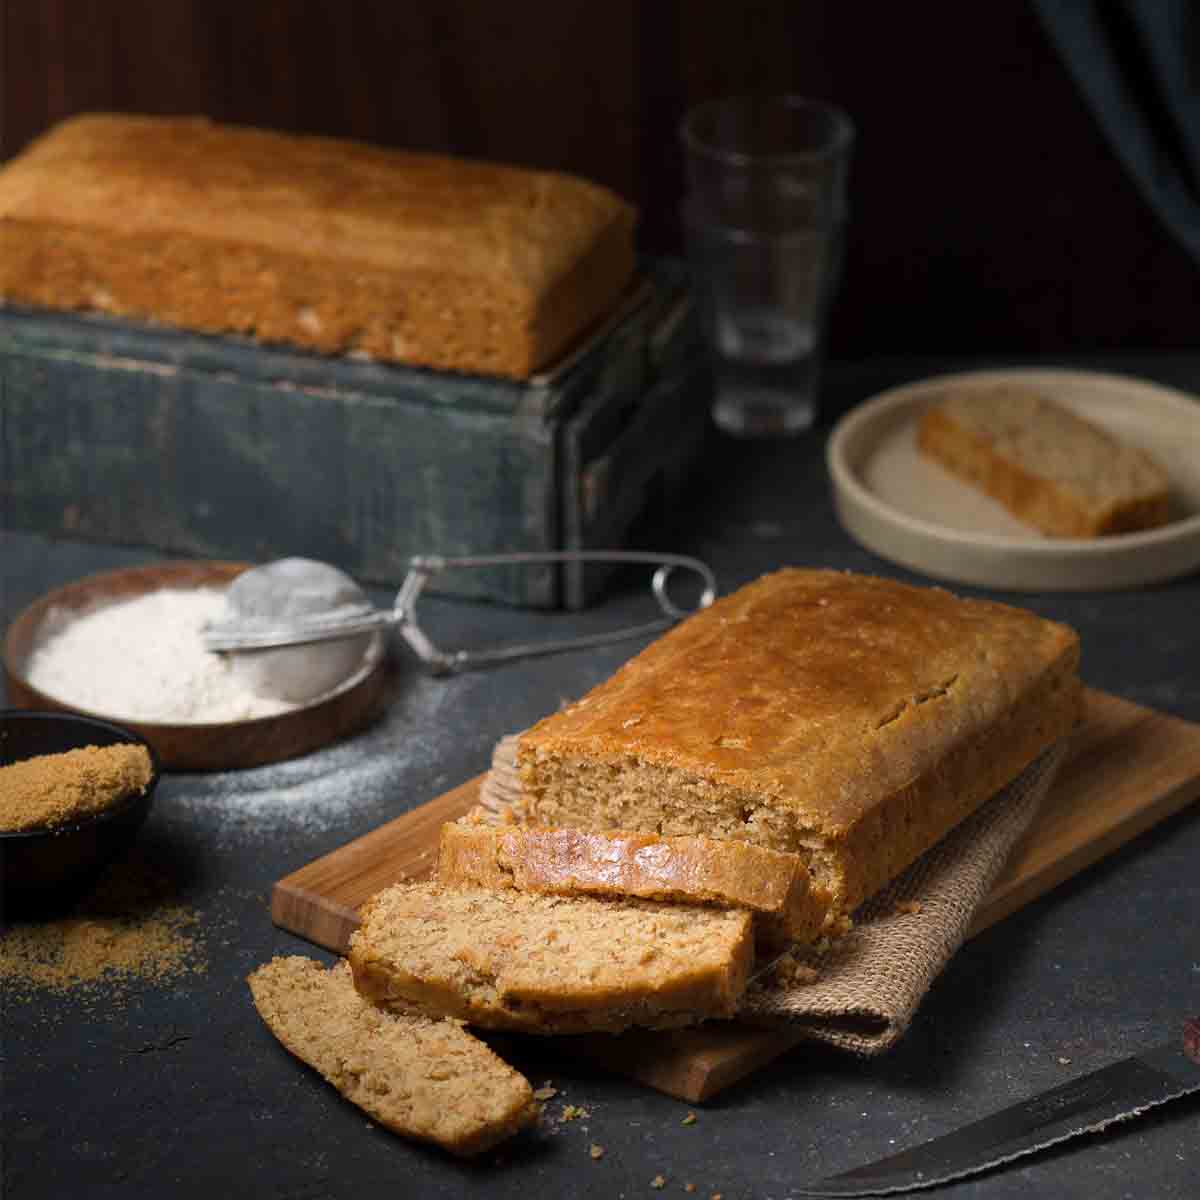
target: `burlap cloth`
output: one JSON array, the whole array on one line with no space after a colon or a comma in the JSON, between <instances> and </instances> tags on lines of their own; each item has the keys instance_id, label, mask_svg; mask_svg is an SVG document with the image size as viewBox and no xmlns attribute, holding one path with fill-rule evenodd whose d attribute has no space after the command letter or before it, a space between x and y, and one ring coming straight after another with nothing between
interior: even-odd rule
<instances>
[{"instance_id":1,"label":"burlap cloth","mask_svg":"<svg viewBox=\"0 0 1200 1200\"><path fill-rule=\"evenodd\" d=\"M864 1057L888 1050L902 1036L931 984L965 939L976 914L1016 845L1035 817L1065 753L1062 745L1051 749L882 891L862 906L849 933L819 951L796 950L752 982L743 1005L742 1020L751 1024L786 1028L790 1032ZM480 804L499 821L521 820L522 789L514 768L516 734L499 741L480 792Z\"/></svg>"}]
</instances>

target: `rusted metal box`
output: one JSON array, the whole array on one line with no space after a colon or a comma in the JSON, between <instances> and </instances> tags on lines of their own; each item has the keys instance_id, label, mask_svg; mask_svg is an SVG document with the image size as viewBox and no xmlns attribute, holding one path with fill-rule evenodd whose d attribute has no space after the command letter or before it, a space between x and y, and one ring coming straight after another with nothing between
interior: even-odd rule
<instances>
[{"instance_id":1,"label":"rusted metal box","mask_svg":"<svg viewBox=\"0 0 1200 1200\"><path fill-rule=\"evenodd\" d=\"M365 583L399 584L412 554L456 554L621 547L650 506L673 504L704 436L706 377L684 275L675 263L650 264L619 314L552 370L523 383L330 357L88 316L0 308L0 519L8 528L148 547L190 556L258 561L297 553L335 563ZM444 591L534 607L580 607L590 600L604 577L601 568L546 567L446 573L434 584Z\"/></svg>"}]
</instances>

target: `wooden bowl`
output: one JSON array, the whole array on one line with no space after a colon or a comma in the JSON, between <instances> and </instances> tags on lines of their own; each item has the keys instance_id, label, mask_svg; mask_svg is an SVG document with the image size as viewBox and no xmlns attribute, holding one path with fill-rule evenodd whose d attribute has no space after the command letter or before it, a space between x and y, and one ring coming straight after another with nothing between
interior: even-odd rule
<instances>
[{"instance_id":1,"label":"wooden bowl","mask_svg":"<svg viewBox=\"0 0 1200 1200\"><path fill-rule=\"evenodd\" d=\"M251 564L222 561L183 561L97 573L46 593L17 615L4 641L4 666L10 704L18 707L79 713L115 722L141 735L154 749L164 769L178 771L224 770L257 766L303 755L339 740L361 729L375 716L385 688L386 674L382 637L378 641L363 668L338 689L309 704L275 715L236 722L181 724L132 721L115 714L91 712L42 693L30 683L25 673L42 625L52 611L76 610L82 613L103 605L165 588L193 589L226 585Z\"/></svg>"}]
</instances>

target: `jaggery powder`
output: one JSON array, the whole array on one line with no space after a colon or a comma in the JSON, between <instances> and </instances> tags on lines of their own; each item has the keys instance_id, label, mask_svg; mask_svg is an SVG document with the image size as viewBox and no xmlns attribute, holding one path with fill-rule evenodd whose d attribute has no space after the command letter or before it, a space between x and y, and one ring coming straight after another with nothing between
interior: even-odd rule
<instances>
[{"instance_id":1,"label":"jaggery powder","mask_svg":"<svg viewBox=\"0 0 1200 1200\"><path fill-rule=\"evenodd\" d=\"M6 996L14 999L42 990L66 993L88 993L108 998L139 983L165 983L205 970L205 961L195 911L178 902L174 881L137 852L107 868L95 887L68 911L54 918L10 922L0 937L0 983Z\"/></svg>"},{"instance_id":2,"label":"jaggery powder","mask_svg":"<svg viewBox=\"0 0 1200 1200\"><path fill-rule=\"evenodd\" d=\"M89 816L133 795L144 792L154 773L146 746L136 743L119 743L102 747L92 745L63 752L33 757L0 767L0 831L19 831L54 827Z\"/></svg>"}]
</instances>

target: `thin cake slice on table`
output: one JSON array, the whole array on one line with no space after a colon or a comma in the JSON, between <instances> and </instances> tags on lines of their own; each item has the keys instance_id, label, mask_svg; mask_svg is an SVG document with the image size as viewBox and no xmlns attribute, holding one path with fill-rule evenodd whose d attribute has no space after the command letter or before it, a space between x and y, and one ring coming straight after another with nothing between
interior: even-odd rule
<instances>
[{"instance_id":1,"label":"thin cake slice on table","mask_svg":"<svg viewBox=\"0 0 1200 1200\"><path fill-rule=\"evenodd\" d=\"M826 570L786 569L759 579L675 627L577 702L539 722L518 738L517 763L522 785L521 820L530 825L733 839L802 857L831 934L842 928L855 909L1072 729L1080 716L1079 641L1072 629L1018 608L875 577Z\"/></svg>"},{"instance_id":2,"label":"thin cake slice on table","mask_svg":"<svg viewBox=\"0 0 1200 1200\"><path fill-rule=\"evenodd\" d=\"M392 1132L432 1143L462 1157L487 1150L531 1123L537 1114L530 1083L454 1020L411 1013L384 1013L355 992L348 965L342 960L329 969L310 959L292 956L275 958L254 971L248 980L255 1006L274 1035L293 1054L318 1072L345 1097Z\"/></svg>"}]
</instances>

